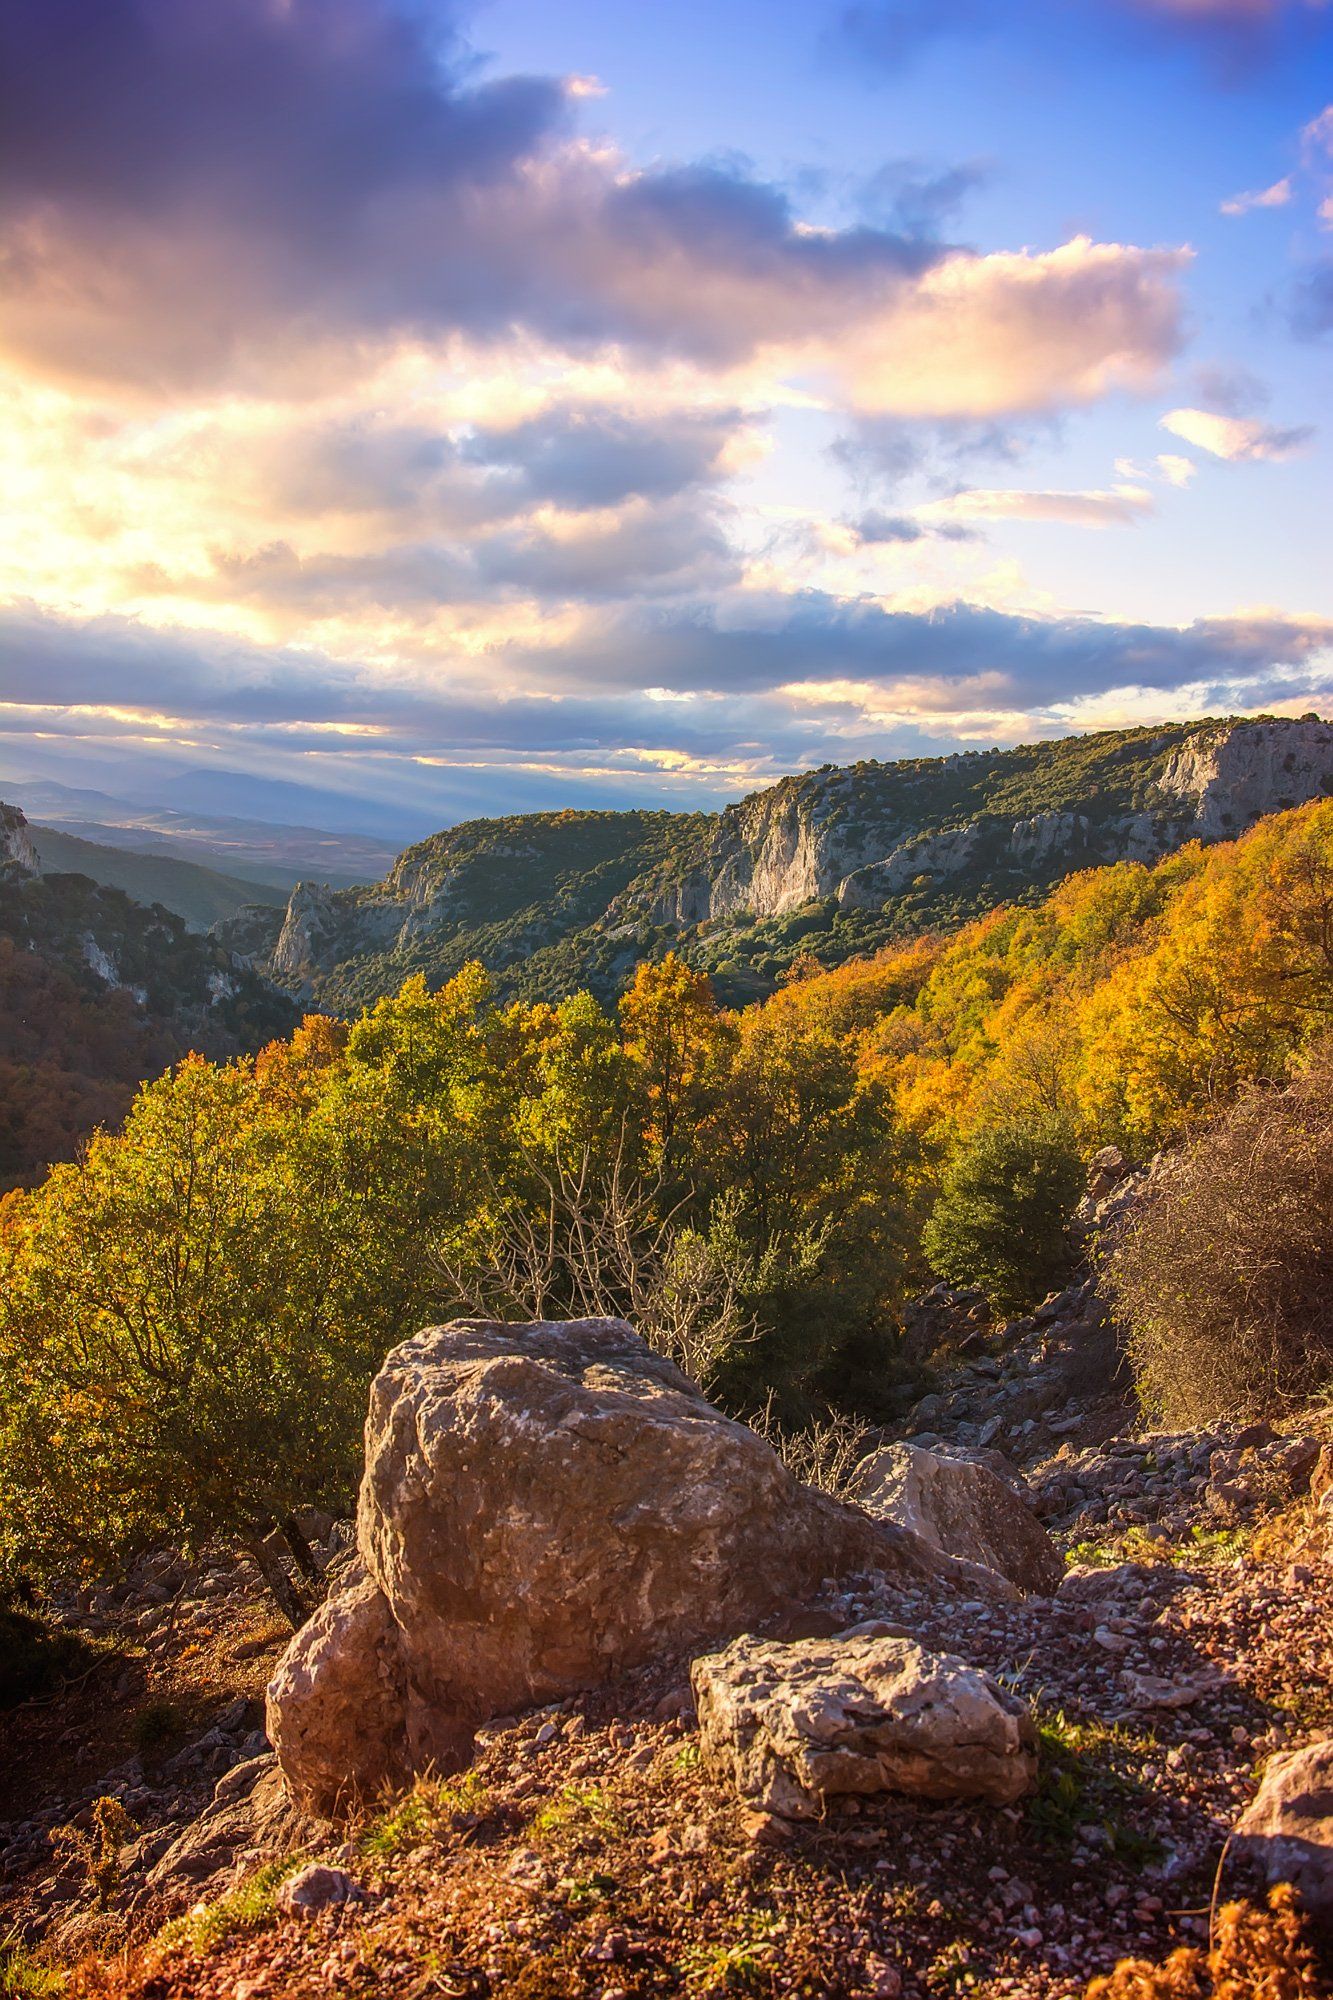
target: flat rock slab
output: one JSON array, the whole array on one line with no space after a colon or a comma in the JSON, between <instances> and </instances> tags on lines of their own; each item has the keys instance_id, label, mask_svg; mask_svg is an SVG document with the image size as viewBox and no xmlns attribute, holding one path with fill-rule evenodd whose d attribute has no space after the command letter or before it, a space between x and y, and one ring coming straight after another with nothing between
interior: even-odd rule
<instances>
[{"instance_id":1,"label":"flat rock slab","mask_svg":"<svg viewBox=\"0 0 1333 2000\"><path fill-rule=\"evenodd\" d=\"M721 1651L696 1659L691 1670L705 1768L732 1784L748 1805L789 1818L820 1818L832 1798L893 1792L930 1800L976 1799L1006 1805L1032 1789L1037 1769L1035 1732L1023 1703L956 1656L933 1654L909 1638L857 1636L783 1644L746 1635Z\"/></svg>"}]
</instances>

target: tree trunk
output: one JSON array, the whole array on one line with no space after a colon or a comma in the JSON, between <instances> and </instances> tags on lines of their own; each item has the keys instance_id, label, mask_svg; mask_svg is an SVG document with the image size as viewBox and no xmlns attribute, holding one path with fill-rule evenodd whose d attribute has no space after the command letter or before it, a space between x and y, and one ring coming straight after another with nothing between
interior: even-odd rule
<instances>
[{"instance_id":1,"label":"tree trunk","mask_svg":"<svg viewBox=\"0 0 1333 2000\"><path fill-rule=\"evenodd\" d=\"M245 1548L283 1616L296 1632L310 1616L309 1609L278 1556L257 1533L244 1539Z\"/></svg>"},{"instance_id":2,"label":"tree trunk","mask_svg":"<svg viewBox=\"0 0 1333 2000\"><path fill-rule=\"evenodd\" d=\"M322 1575L306 1537L294 1517L285 1515L280 1522L282 1534L298 1570L308 1583L317 1588L322 1585Z\"/></svg>"}]
</instances>

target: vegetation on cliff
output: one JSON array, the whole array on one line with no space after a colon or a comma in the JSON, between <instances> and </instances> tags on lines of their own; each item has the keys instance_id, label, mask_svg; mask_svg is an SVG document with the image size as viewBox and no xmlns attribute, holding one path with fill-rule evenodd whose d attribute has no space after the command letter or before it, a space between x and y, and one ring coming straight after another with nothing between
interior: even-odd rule
<instances>
[{"instance_id":1,"label":"vegetation on cliff","mask_svg":"<svg viewBox=\"0 0 1333 2000\"><path fill-rule=\"evenodd\" d=\"M470 821L409 848L383 883L348 891L299 890L286 922L275 910L246 911L219 933L309 1002L345 1013L393 992L413 972L437 986L475 958L488 968L503 996L549 1001L586 987L608 1004L622 991L638 962L673 950L711 977L720 1000L735 1006L770 994L796 959L812 956L828 967L928 929L954 928L999 904L1034 904L1070 872L1129 856L1154 859L1194 833L1230 839L1259 815L1333 789L1333 734L1313 716L1297 721L1200 722L1118 731L953 756L832 766L788 777L715 815L570 811ZM1220 786L1215 759L1230 760Z\"/></svg>"}]
</instances>

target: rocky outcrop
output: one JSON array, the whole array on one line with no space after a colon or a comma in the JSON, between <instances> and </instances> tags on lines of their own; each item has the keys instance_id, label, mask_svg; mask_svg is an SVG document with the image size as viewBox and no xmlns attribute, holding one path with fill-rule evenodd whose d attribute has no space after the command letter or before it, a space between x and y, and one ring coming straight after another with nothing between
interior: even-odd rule
<instances>
[{"instance_id":1,"label":"rocky outcrop","mask_svg":"<svg viewBox=\"0 0 1333 2000\"><path fill-rule=\"evenodd\" d=\"M1125 859L1153 861L1190 839L1234 838L1262 814L1333 792L1333 726L1308 719L1185 725L940 758L831 767L791 776L713 815L539 814L461 825L405 851L382 884L340 891L302 882L284 916L250 910L218 927L222 941L307 997L356 966L395 991L406 965L428 969L435 954L452 970L476 954L498 969L562 943L599 978L628 970L652 931L773 918L817 902L878 915L910 892L920 913L935 892L984 906L1034 882L1053 883L1076 868ZM624 939L624 963L604 948Z\"/></svg>"},{"instance_id":2,"label":"rocky outcrop","mask_svg":"<svg viewBox=\"0 0 1333 2000\"><path fill-rule=\"evenodd\" d=\"M1300 721L1281 719L1220 725L1196 732L1168 758L1159 781L1162 797L1175 802L1189 815L1187 837L1207 841L1231 838L1267 813L1286 809L1333 792L1333 724L1309 717Z\"/></svg>"},{"instance_id":3,"label":"rocky outcrop","mask_svg":"<svg viewBox=\"0 0 1333 2000\"><path fill-rule=\"evenodd\" d=\"M36 874L40 872L40 861L30 835L25 815L19 808L0 802L0 868L7 866L15 868L25 874Z\"/></svg>"},{"instance_id":4,"label":"rocky outcrop","mask_svg":"<svg viewBox=\"0 0 1333 2000\"><path fill-rule=\"evenodd\" d=\"M1269 1883L1290 1882L1297 1888L1304 1910L1328 1932L1333 1932L1333 1738L1326 1737L1295 1751L1274 1757L1268 1762L1257 1796L1236 1825L1238 1846L1262 1867Z\"/></svg>"},{"instance_id":5,"label":"rocky outcrop","mask_svg":"<svg viewBox=\"0 0 1333 2000\"><path fill-rule=\"evenodd\" d=\"M744 1635L724 1651L695 1660L691 1670L704 1765L754 1807L789 1818L820 1818L831 1800L891 1791L931 1800L969 1798L1007 1805L1030 1789L1036 1776L1035 1734L1023 1704L984 1674L951 1655L934 1654L907 1638L853 1632L839 1638L782 1644Z\"/></svg>"},{"instance_id":6,"label":"rocky outcrop","mask_svg":"<svg viewBox=\"0 0 1333 2000\"><path fill-rule=\"evenodd\" d=\"M463 1320L415 1335L391 1353L371 1389L357 1535L366 1578L331 1601L294 1640L269 1689L269 1733L295 1799L312 1810L332 1811L392 1776L428 1765L457 1769L483 1719L561 1698L671 1651L731 1636L818 1593L825 1579L876 1571L948 1586L957 1570L913 1535L800 1485L761 1438L716 1410L683 1375L616 1319L518 1325Z\"/></svg>"},{"instance_id":7,"label":"rocky outcrop","mask_svg":"<svg viewBox=\"0 0 1333 2000\"><path fill-rule=\"evenodd\" d=\"M208 1808L182 1831L147 1873L144 1897L170 1905L196 1902L203 1887L228 1873L242 1854L272 1856L290 1852L313 1830L293 1807L274 1757L266 1753L235 1766L219 1780Z\"/></svg>"},{"instance_id":8,"label":"rocky outcrop","mask_svg":"<svg viewBox=\"0 0 1333 2000\"><path fill-rule=\"evenodd\" d=\"M887 1446L865 1458L854 1474L853 1490L858 1501L869 1513L913 1532L938 1551L990 1568L1026 1594L1051 1594L1059 1585L1064 1565L1054 1544L1023 1499L983 1463L951 1457L901 1443Z\"/></svg>"}]
</instances>

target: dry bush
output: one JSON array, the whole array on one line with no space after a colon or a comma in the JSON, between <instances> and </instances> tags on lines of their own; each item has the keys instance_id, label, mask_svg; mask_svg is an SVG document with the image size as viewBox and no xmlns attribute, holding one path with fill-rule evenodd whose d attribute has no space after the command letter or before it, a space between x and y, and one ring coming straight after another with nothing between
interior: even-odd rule
<instances>
[{"instance_id":1,"label":"dry bush","mask_svg":"<svg viewBox=\"0 0 1333 2000\"><path fill-rule=\"evenodd\" d=\"M1187 1427L1242 1413L1265 1414L1322 1389L1333 1374L1333 1043L1325 1042L1299 1077L1281 1089L1254 1089L1186 1147L1162 1176L1157 1191L1128 1230L1108 1264L1104 1279L1127 1335L1137 1385L1146 1409L1169 1425Z\"/></svg>"},{"instance_id":2,"label":"dry bush","mask_svg":"<svg viewBox=\"0 0 1333 2000\"><path fill-rule=\"evenodd\" d=\"M719 1204L705 1232L684 1221L685 1202L669 1203L661 1174L641 1174L630 1167L624 1134L608 1164L595 1165L587 1148L572 1159L524 1157L534 1196L525 1202L491 1189L489 1236L482 1255L436 1259L447 1284L466 1310L504 1319L626 1317L654 1350L672 1361L707 1394L722 1367L755 1338L755 1322L745 1294L765 1284L773 1257L746 1254L725 1204Z\"/></svg>"},{"instance_id":3,"label":"dry bush","mask_svg":"<svg viewBox=\"0 0 1333 2000\"><path fill-rule=\"evenodd\" d=\"M798 1429L787 1429L775 1417L772 1395L761 1410L746 1421L774 1450L790 1472L799 1480L844 1500L854 1498L856 1466L882 1442L882 1432L863 1420L837 1411Z\"/></svg>"},{"instance_id":4,"label":"dry bush","mask_svg":"<svg viewBox=\"0 0 1333 2000\"><path fill-rule=\"evenodd\" d=\"M1213 1948L1181 1947L1160 1965L1144 1960L1122 1960L1111 1974L1094 1979L1087 1988L1086 2000L1315 2000L1325 1989L1317 1971L1313 1952L1306 1941L1292 1888L1284 1884L1271 1891L1266 1909L1244 1902L1229 1903L1220 1911Z\"/></svg>"}]
</instances>

